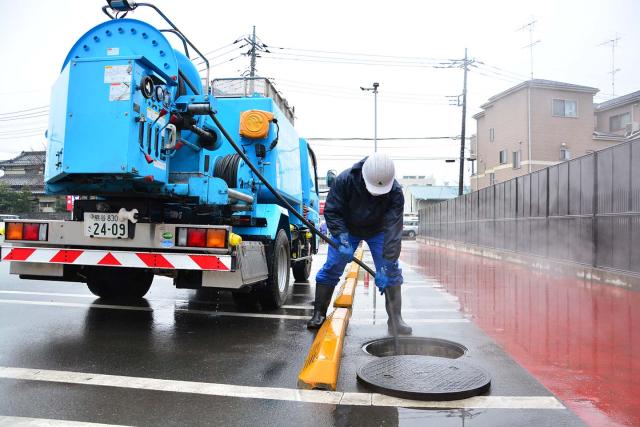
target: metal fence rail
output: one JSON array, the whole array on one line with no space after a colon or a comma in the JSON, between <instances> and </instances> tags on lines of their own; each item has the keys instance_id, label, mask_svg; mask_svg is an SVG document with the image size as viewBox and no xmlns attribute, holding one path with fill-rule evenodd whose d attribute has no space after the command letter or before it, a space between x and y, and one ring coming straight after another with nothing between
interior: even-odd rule
<instances>
[{"instance_id":1,"label":"metal fence rail","mask_svg":"<svg viewBox=\"0 0 640 427\"><path fill-rule=\"evenodd\" d=\"M419 236L453 241L561 260L566 260L594 266L640 273L640 140L621 144L485 188L420 210Z\"/></svg>"}]
</instances>

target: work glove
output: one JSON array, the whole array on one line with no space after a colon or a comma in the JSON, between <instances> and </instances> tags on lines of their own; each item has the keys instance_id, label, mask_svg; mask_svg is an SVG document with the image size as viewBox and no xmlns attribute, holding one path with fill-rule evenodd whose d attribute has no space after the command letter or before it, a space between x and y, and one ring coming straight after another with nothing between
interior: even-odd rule
<instances>
[{"instance_id":1,"label":"work glove","mask_svg":"<svg viewBox=\"0 0 640 427\"><path fill-rule=\"evenodd\" d=\"M390 261L384 258L382 267L376 272L375 283L379 290L381 294L384 294L386 288L389 286L390 282L389 271L392 266L396 261Z\"/></svg>"},{"instance_id":2,"label":"work glove","mask_svg":"<svg viewBox=\"0 0 640 427\"><path fill-rule=\"evenodd\" d=\"M350 262L352 258L354 252L352 247L349 241L348 233L341 233L339 236L340 245L338 250L340 258L345 262Z\"/></svg>"}]
</instances>

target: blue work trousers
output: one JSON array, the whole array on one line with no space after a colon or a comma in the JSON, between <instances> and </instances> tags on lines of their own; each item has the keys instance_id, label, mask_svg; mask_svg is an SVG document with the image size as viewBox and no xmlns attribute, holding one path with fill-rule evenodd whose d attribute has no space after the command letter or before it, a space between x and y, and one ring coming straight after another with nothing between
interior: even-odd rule
<instances>
[{"instance_id":1,"label":"blue work trousers","mask_svg":"<svg viewBox=\"0 0 640 427\"><path fill-rule=\"evenodd\" d=\"M327 260L316 276L316 284L318 285L335 287L344 271L347 263L340 255L338 250L329 245ZM378 272L385 262L383 257L384 237L384 232L365 239L355 236L349 233L349 242L354 251L362 240L365 240L369 248L373 258L376 270ZM403 281L402 272L398 265L398 261L396 259L394 262L388 263L388 267L386 272L389 279L389 286L394 286L401 285ZM335 242L339 244L338 240L334 239Z\"/></svg>"}]
</instances>

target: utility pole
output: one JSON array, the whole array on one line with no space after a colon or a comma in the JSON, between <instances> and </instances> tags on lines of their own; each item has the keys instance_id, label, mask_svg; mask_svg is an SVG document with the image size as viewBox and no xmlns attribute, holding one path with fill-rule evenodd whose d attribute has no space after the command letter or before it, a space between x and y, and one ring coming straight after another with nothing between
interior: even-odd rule
<instances>
[{"instance_id":1,"label":"utility pole","mask_svg":"<svg viewBox=\"0 0 640 427\"><path fill-rule=\"evenodd\" d=\"M377 152L377 98L379 83L374 81L373 86L369 88L363 87L361 85L360 89L364 91L369 91L373 92L374 96L374 152Z\"/></svg>"},{"instance_id":2,"label":"utility pole","mask_svg":"<svg viewBox=\"0 0 640 427\"><path fill-rule=\"evenodd\" d=\"M458 192L459 196L463 194L464 167L465 153L465 145L466 117L466 107L467 103L466 99L467 93L467 79L468 67L469 63L467 53L467 48L465 48L465 53L463 65L464 71L464 79L462 97L462 120L461 131L460 154L460 161L459 159L460 166L459 175Z\"/></svg>"},{"instance_id":3,"label":"utility pole","mask_svg":"<svg viewBox=\"0 0 640 427\"><path fill-rule=\"evenodd\" d=\"M531 120L531 81L527 86L527 140L528 162L528 172L532 173L532 143ZM534 80L533 65L533 50L534 46L541 42L539 40L533 41L533 37L534 27L538 20L532 19L530 22L517 29L516 31L522 31L527 30L529 33L529 44L522 48L529 48L530 52L530 79Z\"/></svg>"},{"instance_id":4,"label":"utility pole","mask_svg":"<svg viewBox=\"0 0 640 427\"><path fill-rule=\"evenodd\" d=\"M522 48L529 48L530 52L530 77L533 81L533 50L534 46L541 42L539 40L533 41L533 37L534 27L538 20L533 19L532 21L524 25L515 31L523 31L527 30L529 33L529 44Z\"/></svg>"},{"instance_id":5,"label":"utility pole","mask_svg":"<svg viewBox=\"0 0 640 427\"><path fill-rule=\"evenodd\" d=\"M253 28L251 43L251 49L250 53L251 57L250 68L250 76L251 78L255 77L256 67L256 28L254 25Z\"/></svg>"},{"instance_id":6,"label":"utility pole","mask_svg":"<svg viewBox=\"0 0 640 427\"><path fill-rule=\"evenodd\" d=\"M611 74L611 88L612 86L611 98L615 98L615 76L617 72L621 71L621 69L615 67L615 50L620 39L620 38L616 33L614 37L615 38L605 41L598 46L602 46L611 45L611 70L609 74Z\"/></svg>"}]
</instances>

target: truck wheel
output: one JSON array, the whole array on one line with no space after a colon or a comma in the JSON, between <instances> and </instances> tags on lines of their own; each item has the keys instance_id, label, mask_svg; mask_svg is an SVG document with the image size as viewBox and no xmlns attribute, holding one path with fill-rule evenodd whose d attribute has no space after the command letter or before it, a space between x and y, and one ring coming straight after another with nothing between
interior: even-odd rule
<instances>
[{"instance_id":1,"label":"truck wheel","mask_svg":"<svg viewBox=\"0 0 640 427\"><path fill-rule=\"evenodd\" d=\"M102 298L132 300L140 299L147 293L153 280L154 274L150 271L145 269L131 268L101 268L89 272L87 279L87 285L89 289L93 294Z\"/></svg>"},{"instance_id":2,"label":"truck wheel","mask_svg":"<svg viewBox=\"0 0 640 427\"><path fill-rule=\"evenodd\" d=\"M292 269L294 278L295 278L296 282L307 282L311 272L312 262L311 258L306 260L293 263Z\"/></svg>"},{"instance_id":3,"label":"truck wheel","mask_svg":"<svg viewBox=\"0 0 640 427\"><path fill-rule=\"evenodd\" d=\"M279 230L272 246L267 250L267 260L269 272L269 276L263 287L259 288L257 294L258 298L263 309L269 310L280 308L286 301L289 296L290 289L289 282L290 260L290 250L288 238L284 230Z\"/></svg>"},{"instance_id":4,"label":"truck wheel","mask_svg":"<svg viewBox=\"0 0 640 427\"><path fill-rule=\"evenodd\" d=\"M417 234L413 231L409 231L408 234L409 239L415 239L416 235Z\"/></svg>"}]
</instances>

